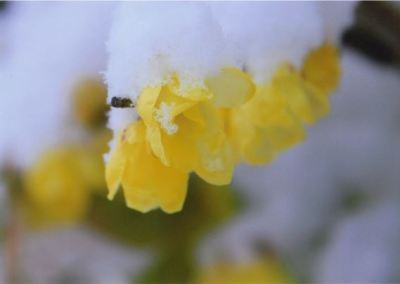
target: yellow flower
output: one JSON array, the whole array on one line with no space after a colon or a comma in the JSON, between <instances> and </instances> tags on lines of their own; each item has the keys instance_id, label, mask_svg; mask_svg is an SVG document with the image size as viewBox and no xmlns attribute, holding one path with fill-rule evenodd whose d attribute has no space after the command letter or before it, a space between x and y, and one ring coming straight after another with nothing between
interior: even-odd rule
<instances>
[{"instance_id":1,"label":"yellow flower","mask_svg":"<svg viewBox=\"0 0 400 284\"><path fill-rule=\"evenodd\" d=\"M75 223L83 217L89 205L90 189L104 186L102 180L102 163L97 154L90 153L87 149L82 149L78 147L66 147L49 151L43 154L39 161L26 171L24 175L24 187L26 194L31 222L38 225L42 225Z\"/></svg>"},{"instance_id":2,"label":"yellow flower","mask_svg":"<svg viewBox=\"0 0 400 284\"><path fill-rule=\"evenodd\" d=\"M337 49L333 45L326 43L320 47L313 50L309 53L305 60L304 65L302 70L302 74L305 80L316 88L328 95L332 91L336 88L339 82L340 74L341 72L339 62L338 53Z\"/></svg>"},{"instance_id":3,"label":"yellow flower","mask_svg":"<svg viewBox=\"0 0 400 284\"><path fill-rule=\"evenodd\" d=\"M171 213L181 210L186 195L187 179L189 173L195 172L205 180L213 184L219 185L230 184L234 167L233 153L224 130L224 123L215 104L228 105L236 103L229 98L229 94L222 92L225 84L229 88L229 79L236 79L233 85L232 93L237 100L246 101L253 94L253 86L249 77L241 71L234 68L224 69L216 78L209 79L205 86L192 88L181 86L179 81L176 77L169 83L162 86L145 88L138 99L137 110L142 120L133 123L121 133L116 148L112 153L107 166L106 177L110 191L109 198L113 197L121 183L123 187L128 206L143 212L159 207L165 211Z\"/></svg>"},{"instance_id":4,"label":"yellow flower","mask_svg":"<svg viewBox=\"0 0 400 284\"><path fill-rule=\"evenodd\" d=\"M221 262L212 267L208 270L204 271L200 276L200 280L198 282L202 284L215 284L219 283L230 284L237 284L258 283L256 284L278 283L282 284L287 283L292 283L294 282L291 276L285 270L279 262L275 260L269 259L268 261L262 260L258 260L243 264L227 262Z\"/></svg>"},{"instance_id":5,"label":"yellow flower","mask_svg":"<svg viewBox=\"0 0 400 284\"><path fill-rule=\"evenodd\" d=\"M218 75L207 79L199 86L184 85L176 74L167 84L143 88L136 105L140 120L131 124L119 134L118 142L107 165L107 183L110 191L109 198L113 198L121 183L129 207L145 212L158 207L169 213L178 211L182 208L186 192L187 174L194 172L206 181L215 185L225 185L231 182L235 165L242 161L255 165L261 165L272 160L279 152L288 148L303 140L305 136L304 123L313 123L329 110L328 94L336 87L340 72L336 48L328 44L325 44L308 55L301 70L297 70L288 63L284 63L279 67L271 80L256 86L249 75L237 68L224 68Z\"/></svg>"}]
</instances>

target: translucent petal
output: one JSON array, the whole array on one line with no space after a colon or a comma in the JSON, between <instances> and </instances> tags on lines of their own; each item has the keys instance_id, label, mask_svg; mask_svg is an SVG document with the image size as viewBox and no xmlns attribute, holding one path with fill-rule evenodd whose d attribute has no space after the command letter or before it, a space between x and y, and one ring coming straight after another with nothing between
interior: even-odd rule
<instances>
[{"instance_id":1,"label":"translucent petal","mask_svg":"<svg viewBox=\"0 0 400 284\"><path fill-rule=\"evenodd\" d=\"M284 97L287 102L288 107L290 108L293 113L303 121L309 123L314 122L318 117L313 109L319 109L318 103L320 102L314 96L312 92L308 92L308 90L305 85L302 78L298 74L290 65L285 64L279 68L273 79L272 86L273 90L281 96Z\"/></svg>"},{"instance_id":2,"label":"translucent petal","mask_svg":"<svg viewBox=\"0 0 400 284\"><path fill-rule=\"evenodd\" d=\"M198 163L195 168L196 173L209 183L217 185L225 185L230 183L232 178L234 167L234 159L232 150L229 144L227 135L224 131L223 119L219 112L210 104L204 104L200 105L200 109L203 114L205 125L205 130L198 140L198 148L199 158Z\"/></svg>"},{"instance_id":3,"label":"translucent petal","mask_svg":"<svg viewBox=\"0 0 400 284\"><path fill-rule=\"evenodd\" d=\"M254 97L247 103L241 108L243 112L243 119L249 119L251 122L260 127L265 127L274 125L279 124L284 124L288 123L288 118L284 117L287 112L287 104L286 100L282 95L269 85L265 85L263 86L258 86L257 91Z\"/></svg>"},{"instance_id":4,"label":"translucent petal","mask_svg":"<svg viewBox=\"0 0 400 284\"><path fill-rule=\"evenodd\" d=\"M255 86L252 81L250 76L237 68L225 68L216 77L210 78L206 80L206 84L213 94L213 102L215 106L222 107L234 107L239 106L247 101L254 95L255 91Z\"/></svg>"},{"instance_id":5,"label":"translucent petal","mask_svg":"<svg viewBox=\"0 0 400 284\"><path fill-rule=\"evenodd\" d=\"M237 152L239 153L239 157L236 157L242 159L248 163L254 165L261 165L266 163L270 161L274 158L275 154L274 148L267 136L261 129L248 120L239 111L232 113L232 123L231 132L233 143Z\"/></svg>"},{"instance_id":6,"label":"translucent petal","mask_svg":"<svg viewBox=\"0 0 400 284\"><path fill-rule=\"evenodd\" d=\"M197 146L198 140L204 130L204 128L198 125L194 122L181 115L175 120L179 128L177 132L173 135L169 135L163 134L163 144L165 148L166 155L171 167L177 168L188 172L192 170L195 164L198 159L198 155Z\"/></svg>"},{"instance_id":7,"label":"translucent petal","mask_svg":"<svg viewBox=\"0 0 400 284\"><path fill-rule=\"evenodd\" d=\"M227 185L231 183L233 175L234 169L233 155L226 144L216 151L212 152L208 149L204 149L200 151L200 155L202 158L199 164L195 169L196 174L198 175L207 182L211 184L218 185Z\"/></svg>"},{"instance_id":8,"label":"translucent petal","mask_svg":"<svg viewBox=\"0 0 400 284\"><path fill-rule=\"evenodd\" d=\"M167 166L171 165L170 164L169 160L167 158L165 151L164 145L162 140L163 134L162 136L161 130L154 122L152 125L147 127L146 134L146 138L149 144L154 155L159 158L162 163Z\"/></svg>"},{"instance_id":9,"label":"translucent petal","mask_svg":"<svg viewBox=\"0 0 400 284\"><path fill-rule=\"evenodd\" d=\"M332 45L327 43L315 49L308 54L304 62L302 73L305 80L321 90L323 92L327 94L332 91L336 88L339 82L341 70L340 69L340 64L339 57L337 49Z\"/></svg>"},{"instance_id":10,"label":"translucent petal","mask_svg":"<svg viewBox=\"0 0 400 284\"><path fill-rule=\"evenodd\" d=\"M159 96L162 89L162 88L163 87L160 86L156 87L148 87L144 88L139 97L138 100L136 108L138 113L142 119L143 119L146 124L151 124L154 119L154 110Z\"/></svg>"}]
</instances>

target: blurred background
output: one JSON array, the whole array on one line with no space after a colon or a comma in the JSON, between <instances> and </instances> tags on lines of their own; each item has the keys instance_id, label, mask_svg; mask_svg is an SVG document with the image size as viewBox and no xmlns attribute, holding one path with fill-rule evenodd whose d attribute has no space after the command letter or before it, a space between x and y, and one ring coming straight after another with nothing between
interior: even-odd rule
<instances>
[{"instance_id":1,"label":"blurred background","mask_svg":"<svg viewBox=\"0 0 400 284\"><path fill-rule=\"evenodd\" d=\"M263 167L240 166L236 169L233 185L224 187L211 186L195 176L191 177L187 200L182 211L171 216L159 211L142 214L127 208L121 195L111 202L106 199L106 187L103 178L103 159L111 134L106 127L106 89L98 72L105 69L106 55L104 46L113 3L69 3L55 4L2 2L0 6L0 84L2 101L0 105L0 256L0 283L320 283L400 283L400 6L398 2L360 2L352 6L353 21L342 33L340 47L343 73L340 87L332 97L331 114L311 128L305 142L282 154L275 162Z\"/></svg>"}]
</instances>

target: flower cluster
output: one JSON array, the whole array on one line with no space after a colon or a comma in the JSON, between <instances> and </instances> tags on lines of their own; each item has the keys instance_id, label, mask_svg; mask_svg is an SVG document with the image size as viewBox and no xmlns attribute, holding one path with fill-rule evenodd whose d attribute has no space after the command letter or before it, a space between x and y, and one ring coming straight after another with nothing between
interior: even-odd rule
<instances>
[{"instance_id":1,"label":"flower cluster","mask_svg":"<svg viewBox=\"0 0 400 284\"><path fill-rule=\"evenodd\" d=\"M209 183L217 185L230 184L235 166L242 161L254 165L261 165L270 161L281 151L301 141L304 137L304 125L312 123L329 111L329 95L337 85L340 71L337 51L333 45L326 43L306 54L301 67L297 68L289 63L281 63L270 80L260 83L244 70L234 67L223 68L217 75L206 79L199 85L182 84L180 74L175 74L161 84L146 86L141 92L136 103L136 108L139 118L120 131L106 167L106 179L109 190L109 198L112 199L122 184L128 207L145 212L159 207L169 213L180 211L185 199L189 173L195 173Z\"/></svg>"}]
</instances>

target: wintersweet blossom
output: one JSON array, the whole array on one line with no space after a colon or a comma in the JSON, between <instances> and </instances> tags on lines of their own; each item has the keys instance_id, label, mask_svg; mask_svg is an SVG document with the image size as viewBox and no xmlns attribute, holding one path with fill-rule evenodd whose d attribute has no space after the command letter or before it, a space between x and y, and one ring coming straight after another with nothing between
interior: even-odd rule
<instances>
[{"instance_id":1,"label":"wintersweet blossom","mask_svg":"<svg viewBox=\"0 0 400 284\"><path fill-rule=\"evenodd\" d=\"M185 199L188 175L194 173L213 185L230 184L236 164L243 162L255 165L262 165L274 159L278 153L300 142L305 136L304 125L313 123L329 111L329 94L337 87L340 70L337 49L324 40L318 27L323 22L318 17L316 4L252 4L240 5L225 3L214 7L208 3L192 4L124 4L116 14L109 44L110 59L106 76L108 81L110 99L119 92L133 101L134 109L111 109L109 126L114 130L114 136L107 162L106 175L110 200L114 197L119 187L123 188L127 204L131 208L144 212L160 207L168 213L180 211ZM286 27L288 40L283 33L275 46L262 38L263 30L266 38L272 32L264 26L248 24L243 15L253 15L256 22L264 25L265 14L260 15L260 9L266 13L277 11L290 14L296 10L312 17L310 28L311 39L307 39L306 31L298 31L299 17L280 23ZM265 60L274 47L283 59L277 63L273 60ZM298 46L295 60L291 62L292 39ZM153 17L158 12L168 15L169 22ZM176 31L191 33L188 38L177 36ZM134 46L133 39L142 43L141 47ZM287 48L288 56L282 56L286 53L278 48ZM237 18L226 17L234 12ZM258 61L254 57L261 56Z\"/></svg>"},{"instance_id":2,"label":"wintersweet blossom","mask_svg":"<svg viewBox=\"0 0 400 284\"><path fill-rule=\"evenodd\" d=\"M221 104L227 106L241 101L245 101L252 96L255 88L249 76L239 70L231 68L223 70L219 75L207 81L205 87L192 89L182 93L177 79L172 80L169 84L144 89L137 102L137 110L142 120L130 124L120 135L118 144L110 159L107 169L106 176L110 191L109 197L113 198L120 184L124 187L125 195L129 206L145 212L159 206L167 212L174 212L181 209L186 193L188 175L193 171L210 183L220 185L229 184L232 177L234 165L233 152L227 136L224 130L224 121L219 109L214 105ZM226 88L232 88L232 92L225 93ZM229 85L231 79L236 83ZM136 175L131 172L143 172ZM152 179L156 175L161 179Z\"/></svg>"}]
</instances>

